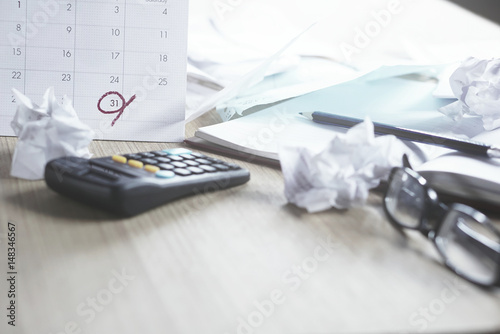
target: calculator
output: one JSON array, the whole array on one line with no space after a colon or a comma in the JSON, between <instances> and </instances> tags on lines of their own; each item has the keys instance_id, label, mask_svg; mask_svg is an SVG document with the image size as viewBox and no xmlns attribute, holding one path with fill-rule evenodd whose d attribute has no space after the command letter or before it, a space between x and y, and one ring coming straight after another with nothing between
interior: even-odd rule
<instances>
[{"instance_id":1,"label":"calculator","mask_svg":"<svg viewBox=\"0 0 500 334\"><path fill-rule=\"evenodd\" d=\"M156 151L111 156L102 158L88 159L73 157L64 157L50 161L45 167L45 180L49 188L63 195L84 203L110 211L122 216L133 216L158 206L185 196L203 194L236 186L246 183L250 178L250 172L235 164L226 162L212 157L183 148L176 148Z\"/></svg>"}]
</instances>

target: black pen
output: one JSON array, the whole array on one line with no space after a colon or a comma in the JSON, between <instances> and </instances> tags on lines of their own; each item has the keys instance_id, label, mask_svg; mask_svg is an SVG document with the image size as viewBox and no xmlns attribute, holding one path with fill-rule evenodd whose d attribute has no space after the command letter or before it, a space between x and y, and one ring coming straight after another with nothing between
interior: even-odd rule
<instances>
[{"instance_id":1,"label":"black pen","mask_svg":"<svg viewBox=\"0 0 500 334\"><path fill-rule=\"evenodd\" d=\"M480 143L464 140L445 137L426 132L402 128L380 123L373 122L375 134L382 135L393 135L399 139L412 141L439 146L451 149L473 155L491 158L500 158L500 148ZM343 116L317 111L313 112L300 112L301 115L318 123L333 125L348 128L352 127L364 121L363 120L349 117Z\"/></svg>"}]
</instances>

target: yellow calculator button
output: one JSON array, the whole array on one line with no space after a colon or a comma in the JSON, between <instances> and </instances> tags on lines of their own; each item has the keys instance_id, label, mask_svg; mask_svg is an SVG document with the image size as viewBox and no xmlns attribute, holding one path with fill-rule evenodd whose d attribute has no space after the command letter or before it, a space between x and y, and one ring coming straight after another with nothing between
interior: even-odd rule
<instances>
[{"instance_id":1,"label":"yellow calculator button","mask_svg":"<svg viewBox=\"0 0 500 334\"><path fill-rule=\"evenodd\" d=\"M143 163L139 161L135 160L129 160L128 163L131 167L138 168L140 169L143 168Z\"/></svg>"},{"instance_id":2,"label":"yellow calculator button","mask_svg":"<svg viewBox=\"0 0 500 334\"><path fill-rule=\"evenodd\" d=\"M112 158L113 161L124 164L127 163L127 158L123 156L119 155L113 155Z\"/></svg>"},{"instance_id":3,"label":"yellow calculator button","mask_svg":"<svg viewBox=\"0 0 500 334\"><path fill-rule=\"evenodd\" d=\"M159 167L151 165L146 165L144 168L145 170L149 172L154 173L158 172L160 169Z\"/></svg>"}]
</instances>

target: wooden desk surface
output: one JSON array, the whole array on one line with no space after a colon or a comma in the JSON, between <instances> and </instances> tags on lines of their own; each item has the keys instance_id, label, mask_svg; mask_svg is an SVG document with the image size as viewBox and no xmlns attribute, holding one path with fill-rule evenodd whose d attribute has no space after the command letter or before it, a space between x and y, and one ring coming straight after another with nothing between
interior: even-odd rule
<instances>
[{"instance_id":1,"label":"wooden desk surface","mask_svg":"<svg viewBox=\"0 0 500 334\"><path fill-rule=\"evenodd\" d=\"M271 333L330 333L489 332L500 331L500 291L485 291L458 278L441 265L433 247L419 235L409 234L406 239L388 224L381 209L381 196L372 193L366 206L346 211L332 210L317 214L309 214L287 203L283 193L283 179L279 170L234 160L251 171L251 182L237 188L186 198L130 219L120 219L62 197L49 190L43 181L32 182L10 178L9 172L16 139L0 137L0 266L3 274L0 285L1 333L57 334L62 333L122 334L153 333ZM8 326L7 237L8 221L16 224L16 328ZM172 144L120 142L94 142L90 150L97 156L159 149L178 145ZM187 135L191 135L196 126L213 122L209 115L187 128Z\"/></svg>"}]
</instances>

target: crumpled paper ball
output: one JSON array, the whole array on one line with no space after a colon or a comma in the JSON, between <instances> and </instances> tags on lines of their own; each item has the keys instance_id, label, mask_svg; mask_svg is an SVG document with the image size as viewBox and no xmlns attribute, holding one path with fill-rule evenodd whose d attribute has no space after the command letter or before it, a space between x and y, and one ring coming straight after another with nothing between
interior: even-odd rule
<instances>
[{"instance_id":1,"label":"crumpled paper ball","mask_svg":"<svg viewBox=\"0 0 500 334\"><path fill-rule=\"evenodd\" d=\"M483 60L472 57L464 61L458 69L454 72L450 78L450 83L453 93L458 101L440 109L441 112L455 120L459 120L466 114L481 116L485 130L491 130L500 127L500 59Z\"/></svg>"},{"instance_id":2,"label":"crumpled paper ball","mask_svg":"<svg viewBox=\"0 0 500 334\"><path fill-rule=\"evenodd\" d=\"M371 189L377 187L382 179L386 179L393 167L402 166L402 156L410 151L401 141L392 135L375 137L373 123L367 118L366 120L350 129L344 134L335 134L327 146L318 152L317 148L285 146L281 147L279 155L285 181L285 194L288 201L310 212L318 212L332 208L345 209L365 203Z\"/></svg>"},{"instance_id":3,"label":"crumpled paper ball","mask_svg":"<svg viewBox=\"0 0 500 334\"><path fill-rule=\"evenodd\" d=\"M50 160L67 156L74 156L86 158L92 157L87 147L93 138L94 134L90 127L80 121L69 99L65 97L62 105L57 102L53 88L49 88L44 95L42 104L39 106L35 104L28 98L17 90L13 89L17 104L17 110L11 125L18 139L14 153L11 169L11 176L31 180L43 179L45 166Z\"/></svg>"}]
</instances>

